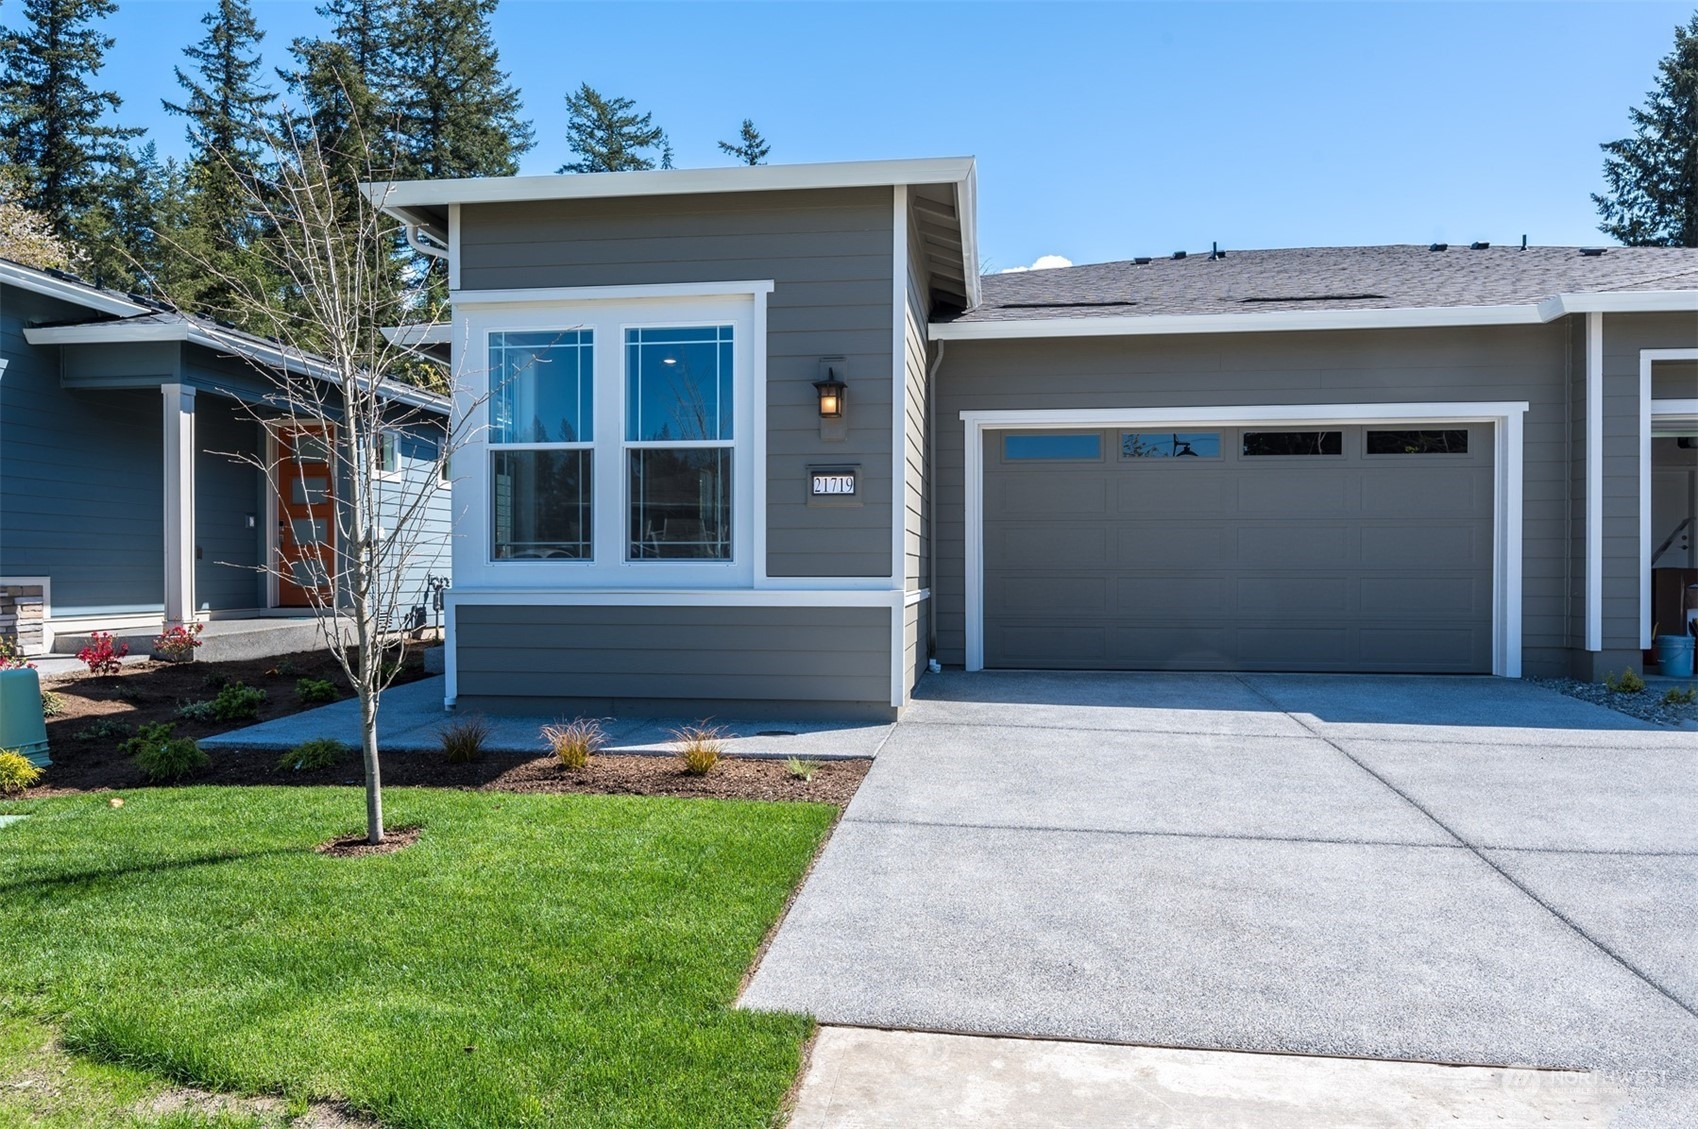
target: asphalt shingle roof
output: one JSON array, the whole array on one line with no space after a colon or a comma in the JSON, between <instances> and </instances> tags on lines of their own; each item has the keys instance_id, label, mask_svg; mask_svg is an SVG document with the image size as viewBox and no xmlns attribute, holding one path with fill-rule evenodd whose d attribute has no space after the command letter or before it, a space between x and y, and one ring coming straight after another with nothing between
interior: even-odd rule
<instances>
[{"instance_id":1,"label":"asphalt shingle roof","mask_svg":"<svg viewBox=\"0 0 1698 1129\"><path fill-rule=\"evenodd\" d=\"M1166 257L983 276L981 304L944 320L965 323L1046 319L1224 314L1306 310L1389 309L1532 304L1561 293L1650 290L1698 290L1698 248L1612 247L1595 256L1573 247L1493 247L1477 250L1454 244L1441 251L1418 245L1226 251L1216 260L1206 252L1179 259Z\"/></svg>"}]
</instances>

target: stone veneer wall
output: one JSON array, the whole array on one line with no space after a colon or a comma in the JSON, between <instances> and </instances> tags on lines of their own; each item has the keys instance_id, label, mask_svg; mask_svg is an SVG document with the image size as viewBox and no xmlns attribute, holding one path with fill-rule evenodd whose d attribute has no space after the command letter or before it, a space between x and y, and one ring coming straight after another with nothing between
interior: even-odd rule
<instances>
[{"instance_id":1,"label":"stone veneer wall","mask_svg":"<svg viewBox=\"0 0 1698 1129\"><path fill-rule=\"evenodd\" d=\"M0 637L12 642L23 655L35 656L46 652L44 626L45 607L44 588L39 584L8 584L0 586Z\"/></svg>"}]
</instances>

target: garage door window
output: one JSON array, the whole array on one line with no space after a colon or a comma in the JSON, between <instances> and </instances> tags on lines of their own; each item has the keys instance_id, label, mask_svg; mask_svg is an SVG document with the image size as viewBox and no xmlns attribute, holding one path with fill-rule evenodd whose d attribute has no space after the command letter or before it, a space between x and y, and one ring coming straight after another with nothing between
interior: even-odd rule
<instances>
[{"instance_id":1,"label":"garage door window","mask_svg":"<svg viewBox=\"0 0 1698 1129\"><path fill-rule=\"evenodd\" d=\"M1098 434L1049 434L1014 433L1004 436L1003 457L1008 461L1038 460L1067 461L1100 460L1102 456L1102 436Z\"/></svg>"},{"instance_id":2,"label":"garage door window","mask_svg":"<svg viewBox=\"0 0 1698 1129\"><path fill-rule=\"evenodd\" d=\"M1221 458L1220 434L1216 432L1206 433L1201 432L1171 433L1127 432L1121 434L1121 455L1122 459Z\"/></svg>"},{"instance_id":3,"label":"garage door window","mask_svg":"<svg viewBox=\"0 0 1698 1129\"><path fill-rule=\"evenodd\" d=\"M1242 439L1242 455L1248 457L1274 457L1338 456L1342 454L1342 431L1244 431Z\"/></svg>"},{"instance_id":4,"label":"garage door window","mask_svg":"<svg viewBox=\"0 0 1698 1129\"><path fill-rule=\"evenodd\" d=\"M1468 433L1466 429L1366 431L1365 450L1367 455L1399 455L1466 454L1468 450Z\"/></svg>"}]
</instances>

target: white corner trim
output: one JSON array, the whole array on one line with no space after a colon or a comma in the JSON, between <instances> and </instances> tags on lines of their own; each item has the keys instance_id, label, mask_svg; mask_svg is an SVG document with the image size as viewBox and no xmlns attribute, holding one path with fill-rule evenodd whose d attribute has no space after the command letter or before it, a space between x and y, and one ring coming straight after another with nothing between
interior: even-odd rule
<instances>
[{"instance_id":1,"label":"white corner trim","mask_svg":"<svg viewBox=\"0 0 1698 1129\"><path fill-rule=\"evenodd\" d=\"M448 211L447 253L449 278L448 282L450 294L457 291L461 288L461 204L450 204Z\"/></svg>"},{"instance_id":2,"label":"white corner trim","mask_svg":"<svg viewBox=\"0 0 1698 1129\"><path fill-rule=\"evenodd\" d=\"M906 344L908 260L907 186L898 184L893 190L892 222L893 232L891 263L893 280L892 289L891 393L892 462L891 547L891 588L906 589L906 491L907 485L906 420L907 381ZM892 642L899 644L901 625L897 625L898 636Z\"/></svg>"},{"instance_id":3,"label":"white corner trim","mask_svg":"<svg viewBox=\"0 0 1698 1129\"><path fill-rule=\"evenodd\" d=\"M1613 312L1698 312L1698 290L1558 294L1538 302L1502 305L1339 310L1306 310L1239 313L1015 319L996 321L933 323L927 327L930 340L982 340L1182 334L1525 325L1546 324L1569 314Z\"/></svg>"},{"instance_id":4,"label":"white corner trim","mask_svg":"<svg viewBox=\"0 0 1698 1129\"><path fill-rule=\"evenodd\" d=\"M1677 348L1673 349L1644 349L1640 351L1639 380L1639 444L1639 592L1641 619L1641 650L1653 646L1652 540L1652 442L1657 418L1698 417L1698 399L1675 399L1653 400L1653 365L1659 361L1698 361L1698 348Z\"/></svg>"},{"instance_id":5,"label":"white corner trim","mask_svg":"<svg viewBox=\"0 0 1698 1129\"><path fill-rule=\"evenodd\" d=\"M164 564L163 620L168 625L192 622L195 615L195 465L197 448L195 422L195 389L187 384L171 383L162 385L163 428Z\"/></svg>"},{"instance_id":6,"label":"white corner trim","mask_svg":"<svg viewBox=\"0 0 1698 1129\"><path fill-rule=\"evenodd\" d=\"M555 304L578 302L603 302L613 300L631 300L697 298L720 298L771 293L775 285L774 280L733 280L691 283L492 289L486 290L453 290L450 297L453 306Z\"/></svg>"},{"instance_id":7,"label":"white corner trim","mask_svg":"<svg viewBox=\"0 0 1698 1129\"><path fill-rule=\"evenodd\" d=\"M447 593L452 591L451 587L445 591L443 614L444 622L444 709L452 709L456 705L458 686L457 637L456 606L452 600L447 598Z\"/></svg>"},{"instance_id":8,"label":"white corner trim","mask_svg":"<svg viewBox=\"0 0 1698 1129\"><path fill-rule=\"evenodd\" d=\"M1603 315L1599 311L1586 314L1585 328L1585 496L1584 649L1589 652L1602 651L1603 471Z\"/></svg>"},{"instance_id":9,"label":"white corner trim","mask_svg":"<svg viewBox=\"0 0 1698 1129\"><path fill-rule=\"evenodd\" d=\"M1493 675L1519 678L1522 667L1522 606L1524 473L1524 414L1530 406L1526 401L1449 401L1445 402L1354 403L1295 405L1202 406L1141 409L1053 409L964 411L959 414L964 426L965 562L965 667L970 672L984 669L984 443L986 432L1067 426L1092 427L1161 425L1165 427L1287 425L1299 423L1344 424L1484 422L1493 424L1496 433L1494 525L1493 634Z\"/></svg>"},{"instance_id":10,"label":"white corner trim","mask_svg":"<svg viewBox=\"0 0 1698 1129\"><path fill-rule=\"evenodd\" d=\"M915 184L959 183L974 171L973 157L932 158L599 173L370 182L359 185L367 200L391 213L450 205L789 190L870 187Z\"/></svg>"}]
</instances>

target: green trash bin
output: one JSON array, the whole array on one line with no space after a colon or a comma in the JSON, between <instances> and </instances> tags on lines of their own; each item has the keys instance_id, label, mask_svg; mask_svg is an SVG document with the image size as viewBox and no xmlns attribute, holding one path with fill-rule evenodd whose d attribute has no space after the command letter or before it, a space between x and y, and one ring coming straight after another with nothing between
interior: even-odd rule
<instances>
[{"instance_id":1,"label":"green trash bin","mask_svg":"<svg viewBox=\"0 0 1698 1129\"><path fill-rule=\"evenodd\" d=\"M38 673L32 668L0 669L0 749L16 750L37 766L44 767L50 764Z\"/></svg>"}]
</instances>

